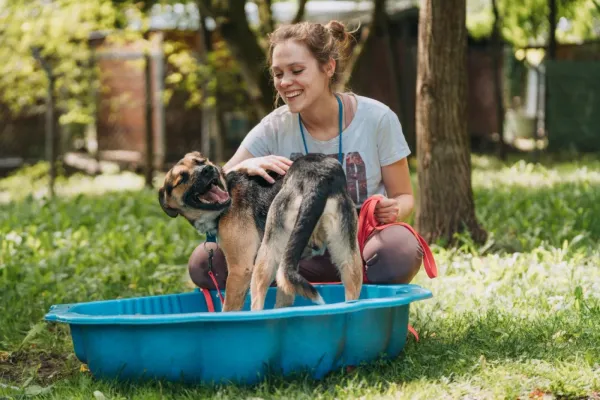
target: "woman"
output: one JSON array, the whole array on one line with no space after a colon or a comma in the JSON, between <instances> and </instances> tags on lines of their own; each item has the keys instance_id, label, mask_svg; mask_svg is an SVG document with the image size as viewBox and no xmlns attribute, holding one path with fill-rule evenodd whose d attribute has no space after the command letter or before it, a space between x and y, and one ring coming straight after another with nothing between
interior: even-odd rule
<instances>
[{"instance_id":1,"label":"woman","mask_svg":"<svg viewBox=\"0 0 600 400\"><path fill-rule=\"evenodd\" d=\"M334 93L333 88L339 81L344 71L344 61L348 55L350 36L341 23L333 20L326 25L305 22L280 27L270 35L268 61L278 96L286 103L262 119L260 123L249 132L232 158L224 166L225 172L236 170L263 177L272 183L268 170L285 175L294 158L308 152L329 154L342 160L348 180L348 191L359 208L369 196L378 194L386 196L376 204L375 215L377 223L384 224L405 220L413 210L414 199L409 174L407 157L410 153L397 115L385 105L375 100L349 93ZM368 282L373 283L409 283L419 270L422 260L422 250L414 235L405 226L393 225L374 233L366 242L363 252ZM300 262L300 273L311 282L336 282L341 280L327 253ZM200 244L189 259L189 271L193 282L200 287L213 289L214 285L208 273L208 247L215 244ZM225 287L226 265L223 254L217 248L212 261L212 268L220 289Z\"/></svg>"}]
</instances>

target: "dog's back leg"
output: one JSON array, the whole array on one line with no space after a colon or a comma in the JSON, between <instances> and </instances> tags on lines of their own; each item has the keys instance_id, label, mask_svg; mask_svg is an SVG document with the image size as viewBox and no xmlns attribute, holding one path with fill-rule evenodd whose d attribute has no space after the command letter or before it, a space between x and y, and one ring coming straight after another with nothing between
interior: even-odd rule
<instances>
[{"instance_id":1,"label":"dog's back leg","mask_svg":"<svg viewBox=\"0 0 600 400\"><path fill-rule=\"evenodd\" d=\"M251 282L251 311L259 311L263 309L267 291L274 280L280 262L283 245L279 240L272 240L268 241L263 241L259 250L252 275ZM294 295L290 295L278 288L277 290L275 308L287 307L292 305L295 297Z\"/></svg>"},{"instance_id":2,"label":"dog's back leg","mask_svg":"<svg viewBox=\"0 0 600 400\"><path fill-rule=\"evenodd\" d=\"M277 251L270 243L263 241L259 249L251 279L251 311L259 311L263 309L266 295L268 289L275 277L276 269L278 264L277 259L273 253Z\"/></svg>"},{"instance_id":3,"label":"dog's back leg","mask_svg":"<svg viewBox=\"0 0 600 400\"><path fill-rule=\"evenodd\" d=\"M288 294L282 290L277 289L275 309L276 308L282 308L292 306L294 302L296 296Z\"/></svg>"},{"instance_id":4,"label":"dog's back leg","mask_svg":"<svg viewBox=\"0 0 600 400\"><path fill-rule=\"evenodd\" d=\"M361 291L363 278L362 271L362 260L358 243L357 234L358 218L351 202L344 197L340 196L333 199L329 199L322 218L322 226L326 235L326 241L332 261L338 270L340 274L342 282L345 288L345 301L358 299Z\"/></svg>"},{"instance_id":5,"label":"dog's back leg","mask_svg":"<svg viewBox=\"0 0 600 400\"><path fill-rule=\"evenodd\" d=\"M267 214L265 226L265 231L254 266L250 285L251 291L251 311L258 311L263 309L266 295L269 287L274 280L276 275L277 269L280 263L284 247L289 237L289 233L285 228L285 217L289 218L289 195L281 191L275 198ZM277 294L276 307L287 305L290 301L290 296L285 295L279 288ZM293 296L291 296L291 302L293 302Z\"/></svg>"}]
</instances>

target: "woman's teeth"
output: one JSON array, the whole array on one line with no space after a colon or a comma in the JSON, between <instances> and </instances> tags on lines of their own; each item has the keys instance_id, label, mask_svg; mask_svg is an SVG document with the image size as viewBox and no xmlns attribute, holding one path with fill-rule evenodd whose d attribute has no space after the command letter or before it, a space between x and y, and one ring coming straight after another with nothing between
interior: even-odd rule
<instances>
[{"instance_id":1,"label":"woman's teeth","mask_svg":"<svg viewBox=\"0 0 600 400\"><path fill-rule=\"evenodd\" d=\"M286 95L287 99L296 97L302 93L302 91L300 90L296 90L298 91L291 92L287 94Z\"/></svg>"}]
</instances>

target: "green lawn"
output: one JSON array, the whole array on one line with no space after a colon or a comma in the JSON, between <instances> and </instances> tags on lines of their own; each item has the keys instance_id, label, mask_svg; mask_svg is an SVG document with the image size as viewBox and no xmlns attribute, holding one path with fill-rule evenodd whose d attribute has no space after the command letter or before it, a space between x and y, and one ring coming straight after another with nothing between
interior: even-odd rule
<instances>
[{"instance_id":1,"label":"green lawn","mask_svg":"<svg viewBox=\"0 0 600 400\"><path fill-rule=\"evenodd\" d=\"M169 219L158 206L155 191L143 190L143 178L129 174L93 178L79 177L59 181L60 199L55 202L44 201L43 167L37 166L0 182L0 397L19 398L24 394L53 399L274 398L394 398L427 399L460 398L478 399L521 398L600 398L600 162L593 159L576 162L546 163L536 166L518 160L503 166L489 158L473 157L473 180L478 217L491 234L489 243L476 247L464 236L457 247L446 249L432 245L441 276L431 281L423 271L414 282L432 290L435 298L415 303L411 308L411 322L422 336L419 343L410 338L403 354L395 360L362 366L350 373L338 371L319 383L303 377L287 380L273 378L255 387L192 387L162 382L134 385L95 381L73 355L69 333L64 325L47 325L41 320L51 304L177 292L190 289L185 264L190 253L201 238L181 219ZM118 185L116 192L107 190Z\"/></svg>"}]
</instances>

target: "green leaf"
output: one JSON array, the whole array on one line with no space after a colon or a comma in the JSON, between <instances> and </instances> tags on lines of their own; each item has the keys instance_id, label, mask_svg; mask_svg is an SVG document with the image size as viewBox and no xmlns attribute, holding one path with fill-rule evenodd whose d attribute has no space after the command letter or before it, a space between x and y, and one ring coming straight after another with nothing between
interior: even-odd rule
<instances>
[{"instance_id":1,"label":"green leaf","mask_svg":"<svg viewBox=\"0 0 600 400\"><path fill-rule=\"evenodd\" d=\"M36 396L49 393L51 391L51 387L42 387L38 385L32 385L25 388L24 393L27 396Z\"/></svg>"},{"instance_id":2,"label":"green leaf","mask_svg":"<svg viewBox=\"0 0 600 400\"><path fill-rule=\"evenodd\" d=\"M103 393L101 391L95 390L93 393L95 399L98 400L105 400L107 399Z\"/></svg>"},{"instance_id":3,"label":"green leaf","mask_svg":"<svg viewBox=\"0 0 600 400\"><path fill-rule=\"evenodd\" d=\"M28 344L28 343L45 330L46 326L46 322L38 322L30 329L22 341L20 345L20 348L22 348Z\"/></svg>"}]
</instances>

